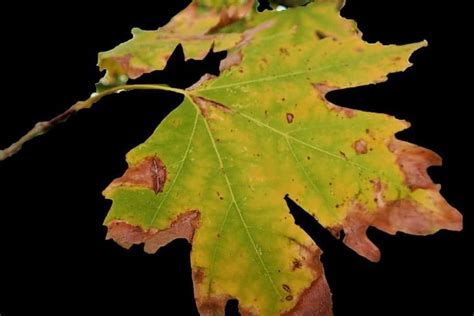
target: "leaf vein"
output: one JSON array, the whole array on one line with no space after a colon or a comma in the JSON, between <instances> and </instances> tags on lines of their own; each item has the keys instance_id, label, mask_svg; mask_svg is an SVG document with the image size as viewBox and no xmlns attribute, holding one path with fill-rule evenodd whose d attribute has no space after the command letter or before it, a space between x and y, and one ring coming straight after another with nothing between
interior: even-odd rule
<instances>
[{"instance_id":1,"label":"leaf vein","mask_svg":"<svg viewBox=\"0 0 474 316\"><path fill-rule=\"evenodd\" d=\"M261 255L257 249L257 245L250 231L237 202L233 191L232 186L226 173L223 171L223 175L229 190L233 203L238 214L247 236L251 243L257 258L263 270L265 275L269 282L276 296L281 297L280 293L277 288L275 283ZM224 169L224 164L216 144L212 133L206 119L202 117L202 119L205 125L210 139L219 162L221 170L225 170ZM200 113L199 110L190 97L191 102L195 105L197 113Z\"/></svg>"},{"instance_id":2,"label":"leaf vein","mask_svg":"<svg viewBox=\"0 0 474 316\"><path fill-rule=\"evenodd\" d=\"M293 76L297 76L302 75L309 73L313 73L324 70L327 70L347 65L347 63L335 63L337 64L328 65L324 67L315 68L310 70L308 69L277 75L272 76L262 77L256 79L238 82L233 83L219 86L211 86L200 89L199 88L199 92L206 91L221 89L225 89L234 87L239 86L248 85L263 82L272 81Z\"/></svg>"},{"instance_id":3,"label":"leaf vein","mask_svg":"<svg viewBox=\"0 0 474 316\"><path fill-rule=\"evenodd\" d=\"M221 239L218 238L215 243L212 253L210 269L209 276L208 295L210 294L211 290L212 278L213 280L214 274L214 270L216 259L218 246L220 242ZM225 227L228 217L229 214L233 204L233 202L231 202L228 207L224 216L224 218L221 225L219 229L218 235L222 235L222 233Z\"/></svg>"},{"instance_id":4,"label":"leaf vein","mask_svg":"<svg viewBox=\"0 0 474 316\"><path fill-rule=\"evenodd\" d=\"M332 211L332 213L334 213L333 208L329 207L329 203L325 194L323 194L321 189L318 184L317 186L316 184L309 175L305 167L297 156L288 138L286 138L287 143L291 153L296 162L296 163L300 168L305 176L312 186L323 198L324 202L326 205L327 210ZM330 194L331 198L332 200L332 196Z\"/></svg>"}]
</instances>

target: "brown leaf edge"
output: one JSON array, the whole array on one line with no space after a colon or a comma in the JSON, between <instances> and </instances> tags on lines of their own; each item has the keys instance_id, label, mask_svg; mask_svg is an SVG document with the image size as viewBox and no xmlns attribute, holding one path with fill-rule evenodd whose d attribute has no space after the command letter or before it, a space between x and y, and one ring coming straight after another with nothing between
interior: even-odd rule
<instances>
[{"instance_id":1,"label":"brown leaf edge","mask_svg":"<svg viewBox=\"0 0 474 316\"><path fill-rule=\"evenodd\" d=\"M157 194L163 190L167 177L167 172L164 164L156 155L145 159L138 164L133 166L129 166L123 176L113 181L109 186L119 186L123 185L134 186L139 186L151 189Z\"/></svg>"},{"instance_id":2,"label":"brown leaf edge","mask_svg":"<svg viewBox=\"0 0 474 316\"><path fill-rule=\"evenodd\" d=\"M169 228L162 230L151 229L144 231L141 227L132 225L125 221L115 220L111 221L108 225L107 240L112 239L125 249L129 249L132 245L144 243L144 249L146 253L153 254L161 247L176 239L185 239L191 243L195 230L199 226L200 220L200 213L196 210L192 210L181 214L172 222Z\"/></svg>"},{"instance_id":3,"label":"brown leaf edge","mask_svg":"<svg viewBox=\"0 0 474 316\"><path fill-rule=\"evenodd\" d=\"M144 244L144 251L151 254L156 252L162 247L176 239L185 239L192 244L194 234L200 225L200 210L189 210L183 212L173 220L168 228L160 230L154 229L145 230L141 227L122 220L113 220L107 224L108 230L106 240L112 239L125 249L129 249L133 245ZM313 273L314 279L310 286L299 293L293 293L289 286L282 285L287 294L284 299L295 302L294 307L280 315L286 316L295 315L316 315L323 316L332 315L332 305L331 294L320 259L321 251L315 244L304 245L292 240L300 245L301 259L293 261L293 269L299 269L305 267ZM113 188L121 186L142 187L152 190L157 194L161 192L165 184L167 175L165 166L159 157L153 156L146 158L137 164L130 165L122 177L116 179L105 189L104 193ZM198 267L193 267L192 271L195 297L196 303L201 315L224 315L227 301L233 298L229 295L212 296L206 295L207 291L203 288L204 270ZM252 306L239 306L240 315L251 316L259 314Z\"/></svg>"},{"instance_id":4,"label":"brown leaf edge","mask_svg":"<svg viewBox=\"0 0 474 316\"><path fill-rule=\"evenodd\" d=\"M409 234L425 236L436 232L441 229L456 231L461 231L463 227L463 219L461 213L447 202L440 193L441 186L433 183L427 171L430 166L442 166L442 160L440 156L428 149L398 139L394 136L387 140L387 148L392 152L401 171L405 177L405 183L410 190L424 189L429 191L432 203L438 211L434 212L423 207L411 199L404 199L387 202L384 201L383 196L384 185L379 181L373 181L375 199L377 203L377 209L369 213L365 207L359 203L353 202L349 207L348 214L341 226L328 228L335 236L339 236L342 230L345 234L343 242L359 254L371 261L376 262L380 260L380 251L377 246L370 241L366 234L367 229L371 226L392 235L401 232ZM358 111L333 104L326 99L326 94L339 88L330 86L324 83L312 84L317 94L325 103L329 109L339 112L350 118L356 115ZM365 151L363 144L355 142L354 149L360 154ZM406 129L411 125L406 121Z\"/></svg>"},{"instance_id":5,"label":"brown leaf edge","mask_svg":"<svg viewBox=\"0 0 474 316\"><path fill-rule=\"evenodd\" d=\"M117 220L111 221L108 226L107 240L112 239L127 250L133 245L144 243L144 252L151 254L155 253L162 247L176 239L186 239L191 245L195 230L200 226L200 213L196 210L181 213L172 223L169 228L162 230L151 229L146 231L140 227L132 225L124 221ZM303 254L306 259L304 263L299 263L297 268L302 268L303 264L312 271L315 278L309 287L296 294L296 302L293 308L281 314L282 316L307 315L328 316L332 315L332 295L324 273L324 269L320 260L321 250L314 245L307 247L300 244ZM192 270L195 299L200 315L224 315L227 302L233 298L229 295L207 296L202 294L207 292L202 287L204 276L203 270L199 267ZM260 314L253 307L239 306L239 313L244 316L256 316ZM286 286L285 290L289 294L284 298L288 300L295 300L290 288Z\"/></svg>"},{"instance_id":6,"label":"brown leaf edge","mask_svg":"<svg viewBox=\"0 0 474 316\"><path fill-rule=\"evenodd\" d=\"M295 301L295 305L289 310L281 313L282 316L301 315L306 315L327 316L332 315L332 299L330 289L324 274L324 270L320 260L321 250L314 245L306 246L300 244L302 256L305 260L299 263L297 268L301 268L304 264L309 270L313 272L314 279L310 286L299 293L293 293L288 285L283 285L283 288L287 293L285 300L290 301ZM225 308L227 301L234 298L228 295L212 296L201 294L206 293L206 289L200 287L205 275L202 269L197 268L193 270L193 278L195 298L200 315L224 315ZM252 306L243 306L239 305L239 311L242 316L255 316L259 315L258 311Z\"/></svg>"}]
</instances>

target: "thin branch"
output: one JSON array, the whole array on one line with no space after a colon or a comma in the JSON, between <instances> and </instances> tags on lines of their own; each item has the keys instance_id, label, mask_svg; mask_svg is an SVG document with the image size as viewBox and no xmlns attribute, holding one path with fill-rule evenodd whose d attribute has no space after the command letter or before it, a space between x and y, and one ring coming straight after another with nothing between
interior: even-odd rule
<instances>
[{"instance_id":1,"label":"thin branch","mask_svg":"<svg viewBox=\"0 0 474 316\"><path fill-rule=\"evenodd\" d=\"M32 129L22 137L7 148L0 150L0 162L12 156L21 150L22 146L27 142L47 132L59 124L65 121L75 113L81 110L91 108L96 103L104 97L113 94L125 91L140 90L156 90L169 91L185 95L188 93L184 90L165 86L148 84L139 84L135 85L124 85L115 87L99 93L94 93L86 100L77 102L64 112L48 121L37 122Z\"/></svg>"}]
</instances>

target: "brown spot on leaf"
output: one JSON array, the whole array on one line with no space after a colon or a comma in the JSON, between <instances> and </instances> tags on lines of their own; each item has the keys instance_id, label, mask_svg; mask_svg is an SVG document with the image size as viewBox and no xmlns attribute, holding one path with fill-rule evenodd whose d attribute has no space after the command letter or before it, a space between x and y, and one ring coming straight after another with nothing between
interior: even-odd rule
<instances>
[{"instance_id":1,"label":"brown spot on leaf","mask_svg":"<svg viewBox=\"0 0 474 316\"><path fill-rule=\"evenodd\" d=\"M377 139L376 138L376 136L372 130L368 129L365 130L365 131L368 136L373 140Z\"/></svg>"},{"instance_id":2,"label":"brown spot on leaf","mask_svg":"<svg viewBox=\"0 0 474 316\"><path fill-rule=\"evenodd\" d=\"M209 107L213 107L223 112L230 113L232 113L232 110L228 107L224 105L214 101L206 99L202 97L195 96L191 96L191 97L193 101L199 108L203 116L206 117L209 115Z\"/></svg>"},{"instance_id":3,"label":"brown spot on leaf","mask_svg":"<svg viewBox=\"0 0 474 316\"><path fill-rule=\"evenodd\" d=\"M284 290L287 292L291 292L291 288L286 284L282 284L283 291Z\"/></svg>"},{"instance_id":4,"label":"brown spot on leaf","mask_svg":"<svg viewBox=\"0 0 474 316\"><path fill-rule=\"evenodd\" d=\"M320 30L316 30L315 33L315 35L318 40L322 40L329 37L331 39L334 41L338 41L338 38L333 34L327 33Z\"/></svg>"},{"instance_id":5,"label":"brown spot on leaf","mask_svg":"<svg viewBox=\"0 0 474 316\"><path fill-rule=\"evenodd\" d=\"M292 263L292 271L302 268L302 262L300 260L295 258Z\"/></svg>"},{"instance_id":6,"label":"brown spot on leaf","mask_svg":"<svg viewBox=\"0 0 474 316\"><path fill-rule=\"evenodd\" d=\"M316 37L320 40L325 39L327 36L328 38L328 35L322 31L320 30L316 30L315 33Z\"/></svg>"},{"instance_id":7,"label":"brown spot on leaf","mask_svg":"<svg viewBox=\"0 0 474 316\"><path fill-rule=\"evenodd\" d=\"M185 89L189 91L191 90L194 90L201 86L204 83L209 80L216 78L216 76L211 74L204 74L199 80L192 85ZM222 64L222 61L221 62Z\"/></svg>"},{"instance_id":8,"label":"brown spot on leaf","mask_svg":"<svg viewBox=\"0 0 474 316\"><path fill-rule=\"evenodd\" d=\"M419 188L428 189L435 189L436 185L432 181L427 172L427 168L431 166L438 166L442 164L442 160L440 156L430 150L405 142L392 138L388 146L391 152L395 154L397 158L397 162L399 165L405 176L405 181L407 185L411 190L415 190Z\"/></svg>"},{"instance_id":9,"label":"brown spot on leaf","mask_svg":"<svg viewBox=\"0 0 474 316\"><path fill-rule=\"evenodd\" d=\"M210 29L208 33L215 33L220 29L241 19L252 9L254 0L249 0L243 5L231 5L220 11L220 19L217 25Z\"/></svg>"},{"instance_id":10,"label":"brown spot on leaf","mask_svg":"<svg viewBox=\"0 0 474 316\"><path fill-rule=\"evenodd\" d=\"M288 295L284 298L288 301L292 301L293 300L293 296L292 295Z\"/></svg>"},{"instance_id":11,"label":"brown spot on leaf","mask_svg":"<svg viewBox=\"0 0 474 316\"><path fill-rule=\"evenodd\" d=\"M148 69L135 67L131 65L130 61L133 55L130 54L123 56L115 56L110 58L119 65L121 69L121 72L125 73L131 79L136 79L145 73L149 72L150 70Z\"/></svg>"},{"instance_id":12,"label":"brown spot on leaf","mask_svg":"<svg viewBox=\"0 0 474 316\"><path fill-rule=\"evenodd\" d=\"M324 102L329 109L334 111L338 113L341 113L345 115L345 117L350 118L354 117L356 115L356 111L351 109L339 106L334 104L330 102L326 99L326 94L332 91L340 89L337 87L331 86L325 83L316 83L311 85L313 86L321 100Z\"/></svg>"},{"instance_id":13,"label":"brown spot on leaf","mask_svg":"<svg viewBox=\"0 0 474 316\"><path fill-rule=\"evenodd\" d=\"M281 55L288 56L290 55L287 49L283 47L282 46L279 50Z\"/></svg>"},{"instance_id":14,"label":"brown spot on leaf","mask_svg":"<svg viewBox=\"0 0 474 316\"><path fill-rule=\"evenodd\" d=\"M198 268L193 268L192 273L193 282L198 284L202 284L204 280L204 272L202 268L196 267Z\"/></svg>"},{"instance_id":15,"label":"brown spot on leaf","mask_svg":"<svg viewBox=\"0 0 474 316\"><path fill-rule=\"evenodd\" d=\"M372 182L373 183L375 196L374 200L379 208L381 208L385 207L384 190L385 189L384 186L380 180L377 180Z\"/></svg>"},{"instance_id":16,"label":"brown spot on leaf","mask_svg":"<svg viewBox=\"0 0 474 316\"><path fill-rule=\"evenodd\" d=\"M131 166L127 169L123 176L114 180L109 187L120 186L139 186L151 189L156 193L162 192L167 178L167 173L166 168L163 163L158 157L154 156L155 157L148 157L141 161L139 164Z\"/></svg>"},{"instance_id":17,"label":"brown spot on leaf","mask_svg":"<svg viewBox=\"0 0 474 316\"><path fill-rule=\"evenodd\" d=\"M355 141L352 146L357 154L365 154L368 152L367 145L366 141L362 139L358 139L360 140Z\"/></svg>"},{"instance_id":18,"label":"brown spot on leaf","mask_svg":"<svg viewBox=\"0 0 474 316\"><path fill-rule=\"evenodd\" d=\"M200 213L197 211L189 211L180 215L170 224L169 228L162 230L150 229L145 231L141 227L132 225L124 221L114 220L107 225L108 229L106 240L112 239L126 249L130 248L132 245L144 243L144 251L148 253L154 253L163 246L176 239L183 238L190 242L191 242L195 231L199 225L200 219Z\"/></svg>"},{"instance_id":19,"label":"brown spot on leaf","mask_svg":"<svg viewBox=\"0 0 474 316\"><path fill-rule=\"evenodd\" d=\"M235 47L237 50L233 53L230 54L220 62L219 70L222 71L229 69L234 66L238 65L242 62L243 56L241 50L239 49L245 46L250 43L254 36L259 32L272 26L274 22L270 21L261 24L242 33L242 37L239 43ZM244 73L243 69L239 69L239 73Z\"/></svg>"},{"instance_id":20,"label":"brown spot on leaf","mask_svg":"<svg viewBox=\"0 0 474 316\"><path fill-rule=\"evenodd\" d=\"M230 54L220 62L219 69L221 72L232 67L240 64L243 59L243 55L240 49L250 43L253 38L257 33L270 27L275 23L272 21L268 21L246 31L242 33L242 37L239 43L235 47L237 50L233 53ZM239 69L239 73L244 73L243 69Z\"/></svg>"},{"instance_id":21,"label":"brown spot on leaf","mask_svg":"<svg viewBox=\"0 0 474 316\"><path fill-rule=\"evenodd\" d=\"M234 66L238 65L242 62L243 56L241 51L240 50L230 54L220 62L219 69L221 72ZM241 67L238 72L243 73L243 69Z\"/></svg>"},{"instance_id":22,"label":"brown spot on leaf","mask_svg":"<svg viewBox=\"0 0 474 316\"><path fill-rule=\"evenodd\" d=\"M241 48L247 45L252 40L255 35L256 34L261 31L269 28L273 26L274 25L274 21L268 21L263 23L262 23L255 27L247 30L242 33L242 38L236 48Z\"/></svg>"},{"instance_id":23,"label":"brown spot on leaf","mask_svg":"<svg viewBox=\"0 0 474 316\"><path fill-rule=\"evenodd\" d=\"M286 119L289 124L291 124L292 123L294 119L294 115L291 113L286 113Z\"/></svg>"}]
</instances>

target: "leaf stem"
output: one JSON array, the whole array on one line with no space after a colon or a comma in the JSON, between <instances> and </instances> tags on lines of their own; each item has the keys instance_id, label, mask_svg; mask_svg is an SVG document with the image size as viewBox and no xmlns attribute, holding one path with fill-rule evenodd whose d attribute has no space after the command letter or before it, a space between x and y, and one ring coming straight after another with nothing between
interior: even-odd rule
<instances>
[{"instance_id":1,"label":"leaf stem","mask_svg":"<svg viewBox=\"0 0 474 316\"><path fill-rule=\"evenodd\" d=\"M104 97L109 95L126 91L139 90L159 90L172 92L184 95L188 95L185 90L166 86L151 84L137 84L133 85L123 85L111 88L99 93L93 93L87 100L79 101L74 104L67 110L61 114L49 120L36 123L34 127L17 141L12 144L8 147L0 151L0 162L12 156L21 150L22 146L26 143L39 136L44 134L57 125L65 121L75 113L81 110L90 108Z\"/></svg>"}]
</instances>

